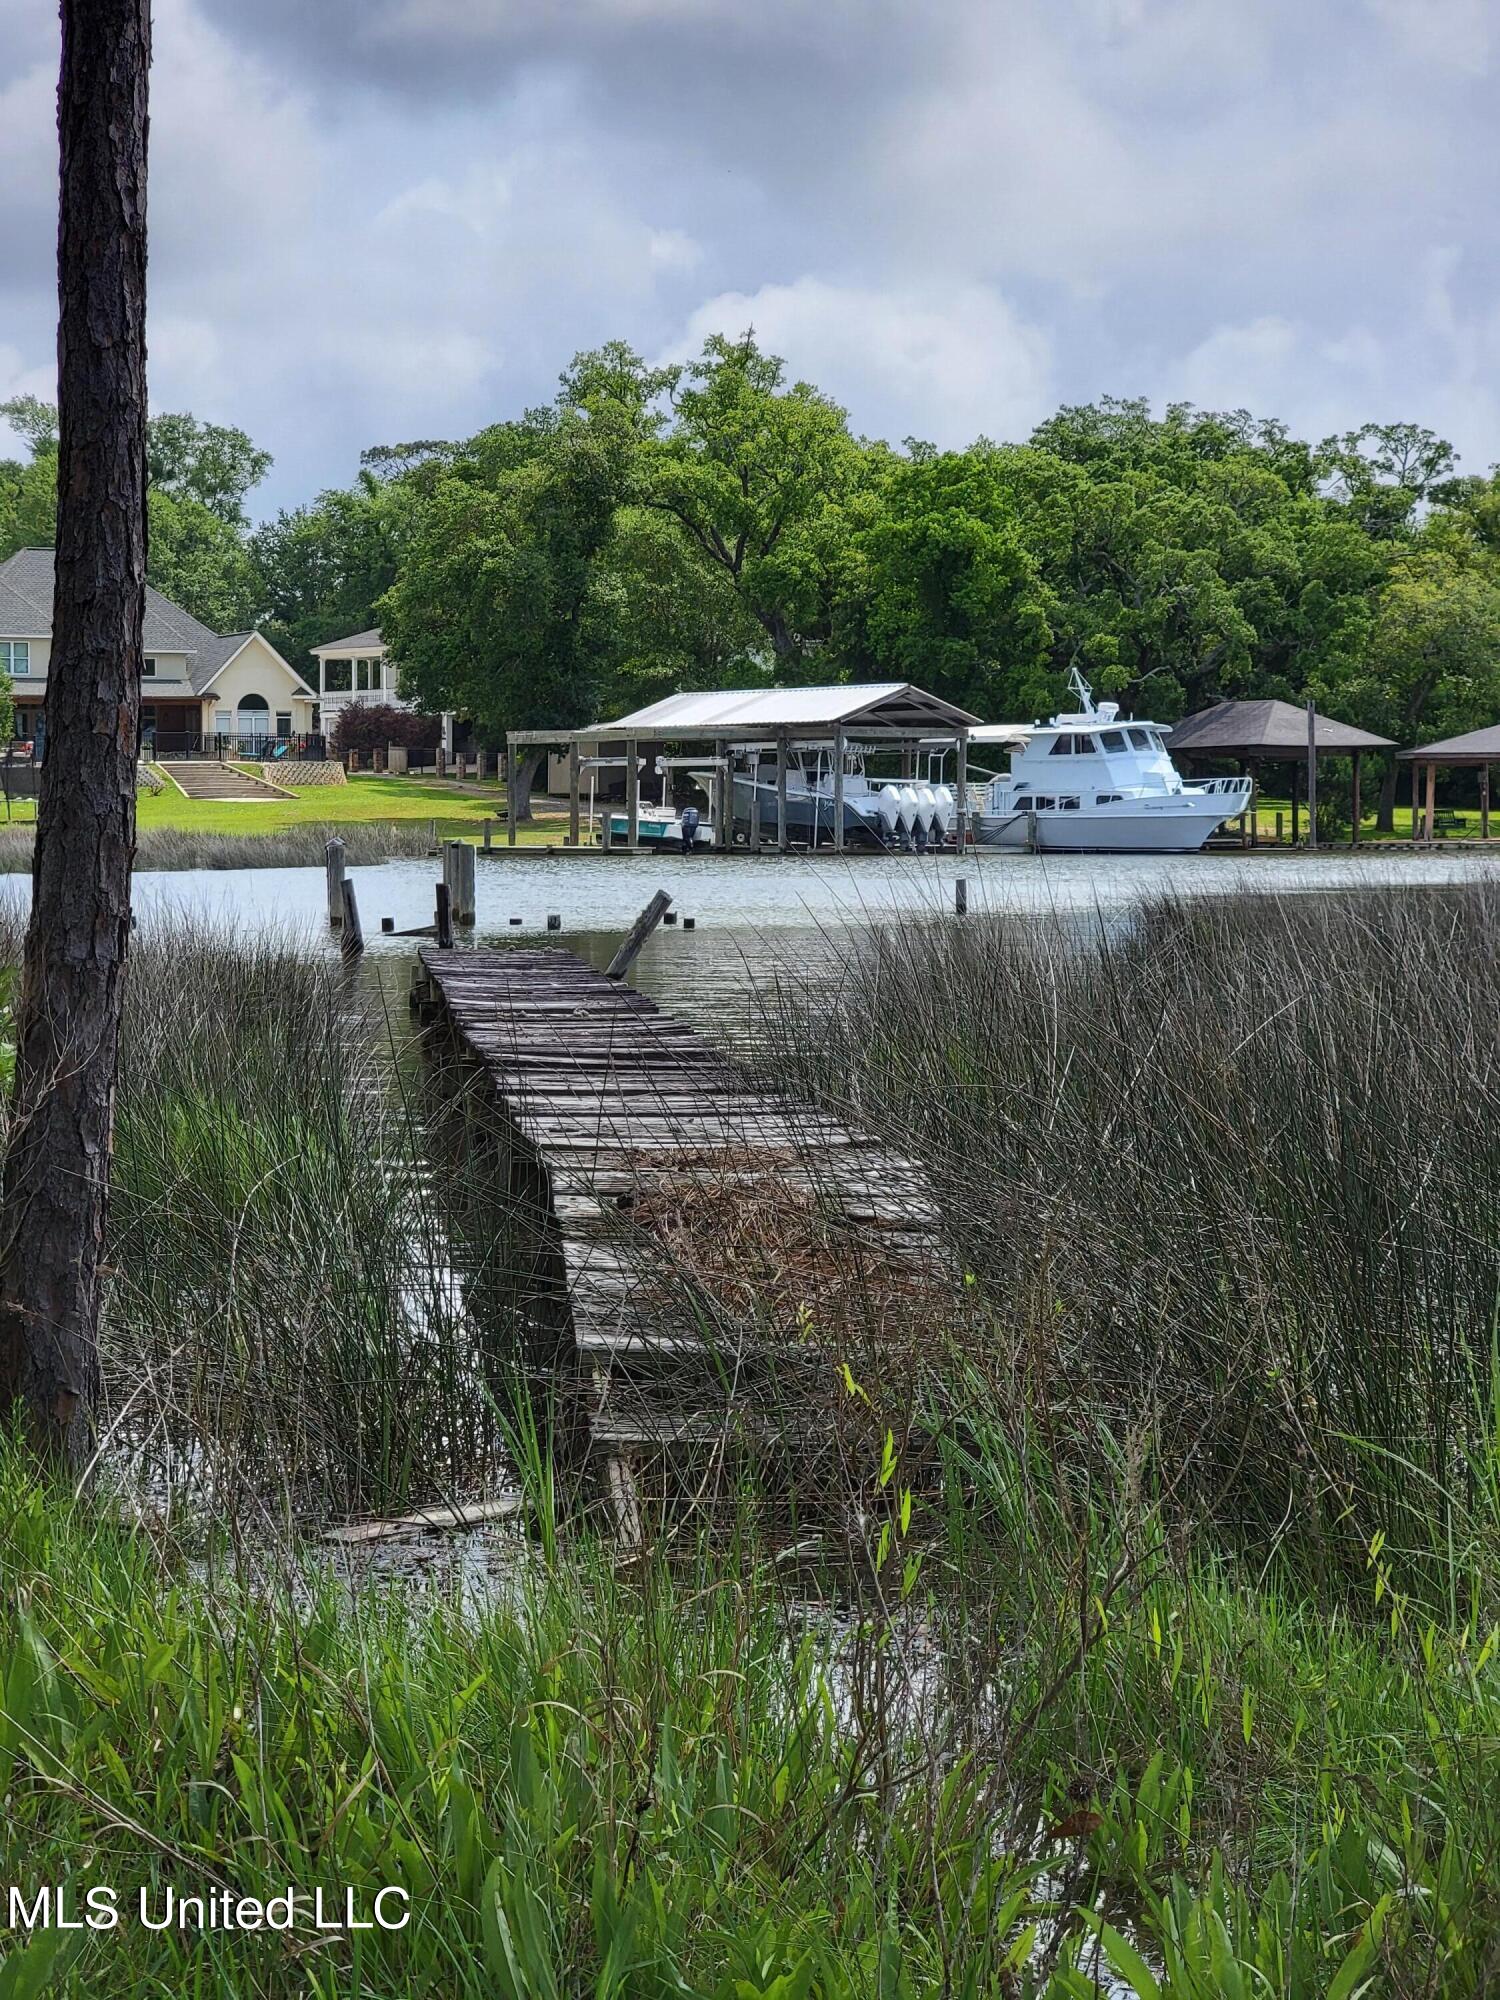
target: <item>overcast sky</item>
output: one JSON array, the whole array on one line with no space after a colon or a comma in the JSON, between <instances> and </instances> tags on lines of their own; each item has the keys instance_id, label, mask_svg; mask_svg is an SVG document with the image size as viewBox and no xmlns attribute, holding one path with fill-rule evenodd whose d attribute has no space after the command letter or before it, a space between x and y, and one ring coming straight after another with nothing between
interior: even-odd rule
<instances>
[{"instance_id":1,"label":"overcast sky","mask_svg":"<svg viewBox=\"0 0 1500 2000\"><path fill-rule=\"evenodd\" d=\"M153 405L243 425L277 462L253 503L261 514L352 479L363 445L464 433L549 395L574 350L620 336L651 358L691 352L709 330L746 327L846 406L857 431L958 445L979 433L1015 439L1057 404L1114 392L1279 414L1315 437L1371 419L1420 421L1452 438L1475 472L1500 457L1500 154L1495 141L1499 0L374 0L156 0L150 188L150 374ZM49 0L0 0L0 393L53 394L56 16Z\"/></svg>"}]
</instances>

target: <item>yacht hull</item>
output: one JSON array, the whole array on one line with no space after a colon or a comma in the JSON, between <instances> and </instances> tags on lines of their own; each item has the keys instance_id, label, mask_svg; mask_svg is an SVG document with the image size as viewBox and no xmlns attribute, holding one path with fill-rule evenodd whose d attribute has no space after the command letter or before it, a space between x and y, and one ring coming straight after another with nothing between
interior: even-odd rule
<instances>
[{"instance_id":1,"label":"yacht hull","mask_svg":"<svg viewBox=\"0 0 1500 2000\"><path fill-rule=\"evenodd\" d=\"M1220 804L1183 803L1178 794L1163 801L1125 811L1114 808L1008 813L985 812L974 817L975 843L985 847L1060 853L1187 853L1199 851L1228 818Z\"/></svg>"}]
</instances>

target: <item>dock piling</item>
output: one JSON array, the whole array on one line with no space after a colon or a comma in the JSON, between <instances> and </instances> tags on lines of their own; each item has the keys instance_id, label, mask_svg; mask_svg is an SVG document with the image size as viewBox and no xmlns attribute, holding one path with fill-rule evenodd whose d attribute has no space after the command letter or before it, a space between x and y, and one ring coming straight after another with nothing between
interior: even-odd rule
<instances>
[{"instance_id":1,"label":"dock piling","mask_svg":"<svg viewBox=\"0 0 1500 2000\"><path fill-rule=\"evenodd\" d=\"M328 918L331 927L339 928L344 920L342 888L345 877L345 842L335 835L327 841L325 851Z\"/></svg>"}]
</instances>

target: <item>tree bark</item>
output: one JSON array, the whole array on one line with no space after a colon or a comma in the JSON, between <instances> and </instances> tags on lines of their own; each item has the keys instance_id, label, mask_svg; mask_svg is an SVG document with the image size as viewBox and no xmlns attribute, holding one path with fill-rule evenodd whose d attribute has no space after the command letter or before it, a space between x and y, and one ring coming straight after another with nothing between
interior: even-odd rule
<instances>
[{"instance_id":1,"label":"tree bark","mask_svg":"<svg viewBox=\"0 0 1500 2000\"><path fill-rule=\"evenodd\" d=\"M518 822L530 821L533 817L531 806L531 797L537 776L545 759L546 750L530 750L517 758L516 775L516 818Z\"/></svg>"},{"instance_id":2,"label":"tree bark","mask_svg":"<svg viewBox=\"0 0 1500 2000\"><path fill-rule=\"evenodd\" d=\"M146 545L145 229L150 0L63 0L60 87L59 368L60 446L54 615L30 919L15 1027L16 1072L0 1209L0 1400L22 1404L28 1434L42 1455L75 1471L87 1459L99 1386L98 1321L122 986L129 932Z\"/></svg>"}]
</instances>

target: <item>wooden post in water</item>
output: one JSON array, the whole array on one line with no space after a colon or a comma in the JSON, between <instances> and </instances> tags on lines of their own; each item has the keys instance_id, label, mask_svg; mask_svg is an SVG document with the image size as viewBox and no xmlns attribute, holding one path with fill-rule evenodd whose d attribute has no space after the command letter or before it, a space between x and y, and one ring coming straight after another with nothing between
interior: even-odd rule
<instances>
[{"instance_id":1,"label":"wooden post in water","mask_svg":"<svg viewBox=\"0 0 1500 2000\"><path fill-rule=\"evenodd\" d=\"M342 897L342 886L345 879L345 842L335 835L326 842L325 855L328 919L331 927L339 928L344 920L344 909Z\"/></svg>"},{"instance_id":2,"label":"wooden post in water","mask_svg":"<svg viewBox=\"0 0 1500 2000\"><path fill-rule=\"evenodd\" d=\"M673 900L667 892L658 890L632 925L606 970L606 977L612 980L623 979L652 931L656 928Z\"/></svg>"},{"instance_id":3,"label":"wooden post in water","mask_svg":"<svg viewBox=\"0 0 1500 2000\"><path fill-rule=\"evenodd\" d=\"M787 805L787 765L788 739L785 731L778 731L776 737L777 834L779 851L785 855L789 850L789 839Z\"/></svg>"},{"instance_id":4,"label":"wooden post in water","mask_svg":"<svg viewBox=\"0 0 1500 2000\"><path fill-rule=\"evenodd\" d=\"M518 816L517 794L518 762L515 746L508 734L506 746L506 793L507 845L514 846L517 840Z\"/></svg>"},{"instance_id":5,"label":"wooden post in water","mask_svg":"<svg viewBox=\"0 0 1500 2000\"><path fill-rule=\"evenodd\" d=\"M1313 699L1307 701L1307 773L1308 837L1309 852L1316 852L1318 843L1317 816L1317 777L1316 708Z\"/></svg>"},{"instance_id":6,"label":"wooden post in water","mask_svg":"<svg viewBox=\"0 0 1500 2000\"><path fill-rule=\"evenodd\" d=\"M634 738L625 743L626 810L627 826L627 846L632 852L639 848L639 789L638 744Z\"/></svg>"},{"instance_id":7,"label":"wooden post in water","mask_svg":"<svg viewBox=\"0 0 1500 2000\"><path fill-rule=\"evenodd\" d=\"M574 847L578 847L580 836L580 758L579 745L575 737L568 745L569 820L568 843Z\"/></svg>"},{"instance_id":8,"label":"wooden post in water","mask_svg":"<svg viewBox=\"0 0 1500 2000\"><path fill-rule=\"evenodd\" d=\"M484 850L489 853L492 849L493 819L486 817L483 822L483 842Z\"/></svg>"},{"instance_id":9,"label":"wooden post in water","mask_svg":"<svg viewBox=\"0 0 1500 2000\"><path fill-rule=\"evenodd\" d=\"M451 861L450 886L451 905L455 921L460 924L469 925L475 921L475 848L469 841L457 840L448 844Z\"/></svg>"},{"instance_id":10,"label":"wooden post in water","mask_svg":"<svg viewBox=\"0 0 1500 2000\"><path fill-rule=\"evenodd\" d=\"M346 876L341 883L341 894L343 925L341 949L346 957L358 956L364 951L364 941L354 884Z\"/></svg>"},{"instance_id":11,"label":"wooden post in water","mask_svg":"<svg viewBox=\"0 0 1500 2000\"><path fill-rule=\"evenodd\" d=\"M1283 844L1284 830L1284 814L1279 809L1275 814L1275 843L1278 847Z\"/></svg>"},{"instance_id":12,"label":"wooden post in water","mask_svg":"<svg viewBox=\"0 0 1500 2000\"><path fill-rule=\"evenodd\" d=\"M966 878L961 876L956 879L955 886L955 913L961 916L967 914L968 900L968 886Z\"/></svg>"},{"instance_id":13,"label":"wooden post in water","mask_svg":"<svg viewBox=\"0 0 1500 2000\"><path fill-rule=\"evenodd\" d=\"M438 947L444 949L452 948L454 941L449 887L446 881L438 880L435 892L435 936Z\"/></svg>"}]
</instances>

